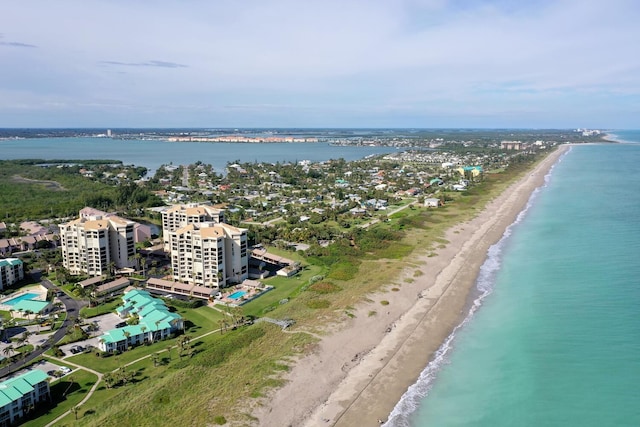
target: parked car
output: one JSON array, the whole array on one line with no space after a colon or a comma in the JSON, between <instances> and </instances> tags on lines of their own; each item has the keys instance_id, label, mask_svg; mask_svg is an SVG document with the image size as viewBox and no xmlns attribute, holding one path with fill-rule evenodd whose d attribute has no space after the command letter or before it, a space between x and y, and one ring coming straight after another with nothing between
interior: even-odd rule
<instances>
[{"instance_id":1,"label":"parked car","mask_svg":"<svg viewBox=\"0 0 640 427\"><path fill-rule=\"evenodd\" d=\"M83 347L78 345L75 345L71 347L70 350L71 353L74 354L80 353L84 351L84 349Z\"/></svg>"},{"instance_id":2,"label":"parked car","mask_svg":"<svg viewBox=\"0 0 640 427\"><path fill-rule=\"evenodd\" d=\"M69 369L71 368L65 367L64 366L59 369L63 374L67 374L71 372L73 370Z\"/></svg>"}]
</instances>

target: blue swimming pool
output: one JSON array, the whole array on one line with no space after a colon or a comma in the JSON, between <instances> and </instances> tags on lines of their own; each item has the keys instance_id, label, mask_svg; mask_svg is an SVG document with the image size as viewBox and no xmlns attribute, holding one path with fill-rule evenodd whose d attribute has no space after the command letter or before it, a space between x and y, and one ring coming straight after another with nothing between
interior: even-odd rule
<instances>
[{"instance_id":1,"label":"blue swimming pool","mask_svg":"<svg viewBox=\"0 0 640 427\"><path fill-rule=\"evenodd\" d=\"M240 298L248 292L245 291L237 291L235 292L227 297L227 298L231 299L236 300Z\"/></svg>"},{"instance_id":2,"label":"blue swimming pool","mask_svg":"<svg viewBox=\"0 0 640 427\"><path fill-rule=\"evenodd\" d=\"M4 304L12 306L23 300L30 300L35 298L39 296L39 294L33 293L26 293L11 299L4 302L2 303Z\"/></svg>"}]
</instances>

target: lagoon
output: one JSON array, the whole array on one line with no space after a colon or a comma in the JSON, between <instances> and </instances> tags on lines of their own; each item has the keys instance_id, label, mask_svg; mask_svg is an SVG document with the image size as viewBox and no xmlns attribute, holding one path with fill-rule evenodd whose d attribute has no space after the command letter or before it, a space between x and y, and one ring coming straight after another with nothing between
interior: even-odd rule
<instances>
[{"instance_id":1,"label":"lagoon","mask_svg":"<svg viewBox=\"0 0 640 427\"><path fill-rule=\"evenodd\" d=\"M392 147L380 147L332 146L325 142L309 143L270 143L266 144L232 143L172 142L164 140L124 140L107 138L83 137L67 137L63 138L44 138L0 140L0 159L6 160L19 159L40 159L49 160L58 159L73 160L106 159L120 160L125 164L147 167L150 176L163 164L174 164L179 165L192 164L198 161L212 165L217 173L224 173L227 164L238 161L243 162L294 162L302 160L309 160L315 162L342 158L348 161L361 159L369 155L391 153L397 150Z\"/></svg>"}]
</instances>

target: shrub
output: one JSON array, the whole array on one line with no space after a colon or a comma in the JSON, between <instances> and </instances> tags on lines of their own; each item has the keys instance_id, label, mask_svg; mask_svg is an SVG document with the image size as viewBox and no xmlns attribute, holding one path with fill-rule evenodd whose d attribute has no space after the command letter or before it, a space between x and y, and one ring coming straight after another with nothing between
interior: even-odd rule
<instances>
[{"instance_id":1,"label":"shrub","mask_svg":"<svg viewBox=\"0 0 640 427\"><path fill-rule=\"evenodd\" d=\"M322 275L313 275L309 280L309 284L312 284L316 282L320 281L324 279L324 276Z\"/></svg>"},{"instance_id":2,"label":"shrub","mask_svg":"<svg viewBox=\"0 0 640 427\"><path fill-rule=\"evenodd\" d=\"M320 294L325 294L337 292L341 290L342 288L330 282L319 282L315 283L309 287L310 290Z\"/></svg>"},{"instance_id":3,"label":"shrub","mask_svg":"<svg viewBox=\"0 0 640 427\"><path fill-rule=\"evenodd\" d=\"M331 278L338 280L344 280L344 281L352 279L357 275L358 270L358 266L351 263L347 261L344 262L336 263L332 268L328 276Z\"/></svg>"},{"instance_id":4,"label":"shrub","mask_svg":"<svg viewBox=\"0 0 640 427\"><path fill-rule=\"evenodd\" d=\"M380 301L381 305L385 306L389 305L389 301L385 300L381 300L383 301Z\"/></svg>"},{"instance_id":5,"label":"shrub","mask_svg":"<svg viewBox=\"0 0 640 427\"><path fill-rule=\"evenodd\" d=\"M322 299L316 299L309 301L306 303L307 307L308 307L312 309L322 309L327 308L331 305L330 301Z\"/></svg>"},{"instance_id":6,"label":"shrub","mask_svg":"<svg viewBox=\"0 0 640 427\"><path fill-rule=\"evenodd\" d=\"M168 306L172 306L176 308L198 308L204 304L204 300L200 299L190 299L186 301L178 299L172 299L162 298Z\"/></svg>"},{"instance_id":7,"label":"shrub","mask_svg":"<svg viewBox=\"0 0 640 427\"><path fill-rule=\"evenodd\" d=\"M214 423L218 425L223 425L227 423L226 417L219 415L213 418Z\"/></svg>"}]
</instances>

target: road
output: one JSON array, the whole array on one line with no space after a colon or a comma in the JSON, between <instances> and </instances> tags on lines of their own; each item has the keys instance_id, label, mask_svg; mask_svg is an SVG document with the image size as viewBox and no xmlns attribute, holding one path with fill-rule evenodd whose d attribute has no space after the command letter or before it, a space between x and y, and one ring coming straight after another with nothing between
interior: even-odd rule
<instances>
[{"instance_id":1,"label":"road","mask_svg":"<svg viewBox=\"0 0 640 427\"><path fill-rule=\"evenodd\" d=\"M397 213L407 208L416 204L418 200L414 200L406 205L400 207L392 211L387 212L387 217L389 217L396 213ZM379 222L380 222L380 220L376 218L366 223L358 225L358 227L363 228L367 228Z\"/></svg>"},{"instance_id":2,"label":"road","mask_svg":"<svg viewBox=\"0 0 640 427\"><path fill-rule=\"evenodd\" d=\"M44 344L38 349L31 352L23 360L18 360L10 365L0 369L0 379L20 369L28 364L43 353L53 345L61 340L66 334L68 330L74 327L75 319L79 314L80 309L88 304L88 300L75 300L64 293L58 297L65 307L67 314L66 318L61 326L53 335L50 341ZM55 285L46 279L42 279L40 283L47 289L59 289Z\"/></svg>"}]
</instances>

